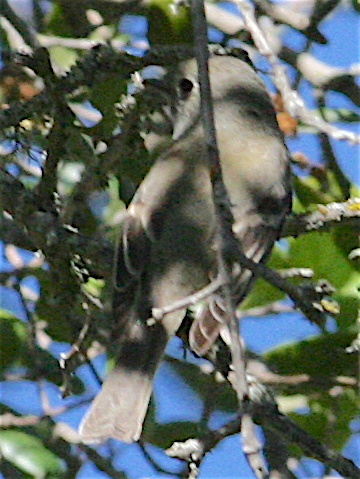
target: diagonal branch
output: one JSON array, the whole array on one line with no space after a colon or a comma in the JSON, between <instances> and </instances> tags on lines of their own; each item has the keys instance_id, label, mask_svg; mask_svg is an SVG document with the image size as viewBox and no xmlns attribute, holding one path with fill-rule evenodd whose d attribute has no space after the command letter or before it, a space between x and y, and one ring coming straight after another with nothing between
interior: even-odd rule
<instances>
[{"instance_id":1,"label":"diagonal branch","mask_svg":"<svg viewBox=\"0 0 360 479\"><path fill-rule=\"evenodd\" d=\"M317 115L307 109L305 103L296 91L292 89L286 74L285 68L280 62L278 58L271 48L260 28L255 17L253 5L245 0L234 0L243 15L246 27L250 33L259 52L266 57L267 57L272 67L274 78L274 82L283 99L285 105L290 115L300 118L303 122L316 128L320 131L329 135L338 140L346 140L352 143L360 143L360 137L357 133L341 129L327 122Z\"/></svg>"},{"instance_id":2,"label":"diagonal branch","mask_svg":"<svg viewBox=\"0 0 360 479\"><path fill-rule=\"evenodd\" d=\"M2 0L0 3L0 16L4 17L9 23L14 30L21 36L23 40L30 48L34 49L40 45L37 39L36 33L32 27L17 15L15 13L9 4L7 0ZM17 44L16 47L20 47Z\"/></svg>"},{"instance_id":3,"label":"diagonal branch","mask_svg":"<svg viewBox=\"0 0 360 479\"><path fill-rule=\"evenodd\" d=\"M336 451L318 441L301 428L286 415L281 413L274 403L272 408L269 404L264 404L257 405L253 403L254 414L262 427L267 428L275 434L282 436L287 442L298 445L308 456L316 459L339 473L344 477L351 479L360 479L360 469L350 459L346 458ZM215 447L221 440L230 435L237 434L240 430L242 420L239 418L229 422L217 430L210 431L204 436L197 438L192 438L184 442L176 442L166 451L169 456L187 460L201 459L204 455Z\"/></svg>"},{"instance_id":4,"label":"diagonal branch","mask_svg":"<svg viewBox=\"0 0 360 479\"><path fill-rule=\"evenodd\" d=\"M360 469L349 459L313 437L299 426L288 416L279 411L276 401L270 389L251 374L247 374L249 389L249 402L251 410L257 424L276 435L282 437L287 443L296 445L309 457L315 458L330 468L335 470L343 476L352 479L360 479ZM238 417L215 430L210 430L198 437L189 439L183 442L174 442L166 453L172 457L177 457L184 460L198 462L222 440L226 437L240 432L242 418ZM233 373L230 369L227 379L231 382Z\"/></svg>"},{"instance_id":5,"label":"diagonal branch","mask_svg":"<svg viewBox=\"0 0 360 479\"><path fill-rule=\"evenodd\" d=\"M208 156L213 193L213 198L218 218L218 237L219 245L217 261L219 276L225 279L225 285L221 288L223 294L231 339L231 350L233 366L235 371L235 379L234 386L238 399L240 407L244 412L242 416L241 430L243 442L243 449L248 461L256 476L261 479L268 476L267 468L261 453L261 445L257 438L251 413L247 408L249 393L245 368L246 361L244 348L239 329L239 323L236 313L236 307L231 295L232 262L226 253L227 247L226 237L233 239L232 225L234 221L231 210L229 198L223 180L219 152L217 145L210 82L208 68L208 59L209 55L207 33L207 26L203 0L192 0L191 5L196 58L198 66L201 101L201 114Z\"/></svg>"},{"instance_id":6,"label":"diagonal branch","mask_svg":"<svg viewBox=\"0 0 360 479\"><path fill-rule=\"evenodd\" d=\"M333 227L348 224L353 225L356 230L360 232L360 198L351 198L344 203L333 202L325 205L319 204L316 210L314 211L301 214L293 214L288 216L285 222L281 235L282 237L291 236L296 237L310 231L325 231L329 230Z\"/></svg>"}]
</instances>

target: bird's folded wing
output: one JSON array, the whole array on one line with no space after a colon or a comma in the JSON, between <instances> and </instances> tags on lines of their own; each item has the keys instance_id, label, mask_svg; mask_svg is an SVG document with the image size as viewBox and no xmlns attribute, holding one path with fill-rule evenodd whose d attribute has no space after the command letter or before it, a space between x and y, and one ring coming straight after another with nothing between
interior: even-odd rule
<instances>
[{"instance_id":1,"label":"bird's folded wing","mask_svg":"<svg viewBox=\"0 0 360 479\"><path fill-rule=\"evenodd\" d=\"M189 336L189 340L190 348L197 354L201 356L206 353L217 338L222 327L228 323L228 316L221 294L216 294L208 299L195 318L190 329ZM234 225L234 232L238 239L242 250L245 255L256 263L266 260L270 253L274 242L276 241L282 222L282 218L276 218L275 223L264 222L260 215L258 223L249 227L245 214L243 219ZM240 304L250 289L255 278L253 272L241 266L240 262L234 264L233 271L233 275L232 294L235 304Z\"/></svg>"},{"instance_id":2,"label":"bird's folded wing","mask_svg":"<svg viewBox=\"0 0 360 479\"><path fill-rule=\"evenodd\" d=\"M169 213L166 207L169 191L173 189L178 177L182 172L184 165L179 161L167 161L160 158L154 165L138 189L127 210L122 224L120 240L117 247L114 281L114 309L119 317L126 313L134 300L139 280L149 264L154 243L158 238L165 220L165 215Z\"/></svg>"}]
</instances>

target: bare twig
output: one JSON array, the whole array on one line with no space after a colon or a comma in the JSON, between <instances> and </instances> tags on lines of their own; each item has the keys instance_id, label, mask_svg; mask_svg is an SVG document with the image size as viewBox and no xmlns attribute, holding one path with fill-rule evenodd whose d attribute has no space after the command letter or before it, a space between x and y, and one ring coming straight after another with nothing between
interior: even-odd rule
<instances>
[{"instance_id":1,"label":"bare twig","mask_svg":"<svg viewBox=\"0 0 360 479\"><path fill-rule=\"evenodd\" d=\"M255 429L251 415L246 406L249 394L245 370L245 353L239 329L239 322L235 311L236 307L232 297L230 284L232 263L226 257L226 237L233 237L232 229L233 219L229 198L223 180L219 152L217 144L208 66L208 59L209 53L208 49L207 30L204 5L202 0L192 0L191 5L195 50L199 73L198 72L201 97L201 113L205 139L209 161L213 191L213 198L219 222L218 239L220 246L217 259L219 276L225 279L225 285L221 288L224 299L227 317L227 324L230 332L232 361L235 372L235 379L234 388L237 394L240 408L244 411L242 418L242 429L243 449L251 467L258 478L264 478L269 474L261 453L261 446L256 436Z\"/></svg>"},{"instance_id":2,"label":"bare twig","mask_svg":"<svg viewBox=\"0 0 360 479\"><path fill-rule=\"evenodd\" d=\"M314 127L320 131L329 135L338 140L347 140L352 143L360 143L360 135L354 132L344 130L334 126L325 121L319 116L308 110L303 100L296 91L293 90L287 77L284 66L280 64L280 61L269 45L256 20L254 12L253 5L245 0L233 0L238 6L244 18L245 24L252 37L257 48L260 53L267 57L272 67L274 78L274 82L282 97L287 110L291 116L295 116L299 118L305 123Z\"/></svg>"},{"instance_id":3,"label":"bare twig","mask_svg":"<svg viewBox=\"0 0 360 479\"><path fill-rule=\"evenodd\" d=\"M321 326L325 324L326 316L323 311L319 310L306 296L301 288L289 282L277 272L260 263L255 263L246 256L236 244L234 244L235 253L239 260L242 266L254 272L255 276L261 276L267 281L286 293L295 303L297 307L301 309L303 313L307 316L309 320Z\"/></svg>"},{"instance_id":4,"label":"bare twig","mask_svg":"<svg viewBox=\"0 0 360 479\"><path fill-rule=\"evenodd\" d=\"M32 415L21 416L17 416L11 413L5 413L1 415L0 416L0 427L3 429L14 426L19 427L29 426L37 424L41 419L41 417Z\"/></svg>"},{"instance_id":5,"label":"bare twig","mask_svg":"<svg viewBox=\"0 0 360 479\"><path fill-rule=\"evenodd\" d=\"M287 416L277 411L271 411L270 414L264 410L259 417L263 425L281 435L290 443L297 444L307 455L320 461L324 464L340 473L342 476L352 479L360 479L360 469L351 461L329 447L321 443L302 429L293 421Z\"/></svg>"},{"instance_id":6,"label":"bare twig","mask_svg":"<svg viewBox=\"0 0 360 479\"><path fill-rule=\"evenodd\" d=\"M86 321L78 336L77 340L73 343L70 349L65 353L61 353L60 355L59 364L61 369L65 370L67 361L75 354L77 354L80 350L81 345L86 336L87 333L90 326L90 324L91 320L90 315L87 314L86 319Z\"/></svg>"},{"instance_id":7,"label":"bare twig","mask_svg":"<svg viewBox=\"0 0 360 479\"><path fill-rule=\"evenodd\" d=\"M254 317L261 317L272 314L276 314L294 312L294 306L289 304L285 304L282 302L276 302L268 304L261 306L254 307L244 310L238 311L238 316L245 317L251 316Z\"/></svg>"},{"instance_id":8,"label":"bare twig","mask_svg":"<svg viewBox=\"0 0 360 479\"><path fill-rule=\"evenodd\" d=\"M286 415L279 411L275 400L271 392L265 385L261 383L253 375L248 375L250 405L252 413L255 418L257 423L276 434L281 436L289 443L295 444L301 448L305 454L318 460L329 467L334 469L344 476L353 479L359 479L360 475L360 469L351 461L314 438L300 427ZM184 442L175 442L167 451L168 455L189 461L200 461L206 453L213 449L220 441L226 437L240 432L243 419L239 417L234 420L230 421L223 426L215 430L206 432L203 436L196 438L192 438ZM298 375L297 380L301 379L307 380Z\"/></svg>"},{"instance_id":9,"label":"bare twig","mask_svg":"<svg viewBox=\"0 0 360 479\"><path fill-rule=\"evenodd\" d=\"M0 3L0 15L4 17L9 23L12 27L22 38L27 45L32 49L33 49L39 46L39 44L36 37L36 33L33 29L29 24L25 22L17 16L10 6L7 0L2 0ZM13 45L14 48L19 48L19 45Z\"/></svg>"},{"instance_id":10,"label":"bare twig","mask_svg":"<svg viewBox=\"0 0 360 479\"><path fill-rule=\"evenodd\" d=\"M297 276L308 278L312 276L313 272L308 268L292 268L288 270L275 271L261 263L259 264L254 262L241 253L239 257L242 265L256 274L265 278L269 283L288 294L308 318L308 319L321 326L324 315L320 304L316 304L325 296L334 293L327 283L315 284L311 283L304 285L295 285L286 281L286 278ZM227 284L220 274L218 278L205 287L193 294L185 297L162 308L155 308L151 311L153 320L161 320L164 315L175 311L193 306L198 302L207 298L218 291ZM266 314L294 311L294 306L283 305L279 303L252 308L238 313L238 318L246 316L262 316Z\"/></svg>"},{"instance_id":11,"label":"bare twig","mask_svg":"<svg viewBox=\"0 0 360 479\"><path fill-rule=\"evenodd\" d=\"M138 442L138 444L145 458L158 473L163 474L171 475L174 474L170 471L160 466L152 456L149 452L146 447L146 443L140 438Z\"/></svg>"},{"instance_id":12,"label":"bare twig","mask_svg":"<svg viewBox=\"0 0 360 479\"><path fill-rule=\"evenodd\" d=\"M283 24L288 25L297 30L305 34L311 40L323 43L326 41L322 34L319 31L316 24L310 18L308 14L293 7L288 3L281 4L273 3L268 0L255 0L255 4L261 12L263 12L274 20Z\"/></svg>"},{"instance_id":13,"label":"bare twig","mask_svg":"<svg viewBox=\"0 0 360 479\"><path fill-rule=\"evenodd\" d=\"M219 274L216 279L200 290L193 294L185 297L166 306L162 308L152 308L152 317L157 320L161 320L165 314L176 311L181 309L190 307L203 300L207 298L219 290L223 286L225 285L225 280Z\"/></svg>"},{"instance_id":14,"label":"bare twig","mask_svg":"<svg viewBox=\"0 0 360 479\"><path fill-rule=\"evenodd\" d=\"M103 238L95 237L91 239L68 231L59 225L56 217L44 213L40 214L28 214L24 217L20 215L21 211L18 207L19 202L34 209L37 201L32 192L26 190L19 181L4 171L0 170L0 203L3 209L14 215L15 224L28 226L28 233L31 239L38 248L43 248L45 253L48 246L46 242L49 231L53 231L53 239L63 245L65 239L71 252L82 252L84 258L90 258L92 270L106 276L111 273L112 251ZM311 302L307 301L303 291L296 285L290 283L279 274L262 264L257 264L243 254L235 240L232 245L234 248L234 252L244 266L252 271L257 275L262 276L269 282L289 295L308 318L317 324L326 319L324 314L312 306ZM193 304L195 300L202 299L221 285L221 275L218 279L219 283L210 285L201 291L200 297L191 297L176 305L170 305L166 308L167 312ZM357 200L351 200L346 210L349 215L359 216L358 204ZM299 234L307 229L303 226L309 224L309 220L304 220L300 231L296 230L290 231L290 234ZM340 210L334 204L329 210L335 212ZM59 251L52 249L52 261L57 260L53 253ZM162 312L155 312L155 316L161 316ZM284 230L286 234L290 227L286 226ZM297 228L297 221L291 228ZM332 216L332 224L337 221ZM62 269L65 263L62 261Z\"/></svg>"},{"instance_id":15,"label":"bare twig","mask_svg":"<svg viewBox=\"0 0 360 479\"><path fill-rule=\"evenodd\" d=\"M101 455L94 449L84 444L78 444L77 446L81 451L87 455L90 460L94 463L97 468L105 473L110 477L114 479L127 479L127 476L122 472L115 469L112 465L111 461L107 458L105 458Z\"/></svg>"},{"instance_id":16,"label":"bare twig","mask_svg":"<svg viewBox=\"0 0 360 479\"><path fill-rule=\"evenodd\" d=\"M315 458L331 468L333 468L343 476L352 479L359 479L360 475L360 471L352 461L344 457L332 449L322 444L303 430L287 416L279 412L277 408L261 407L257 409L254 405L254 409L257 419L263 427L267 427L275 433L281 435L290 443L296 444L310 457ZM180 442L174 443L167 451L168 455L182 459L191 460L199 460L219 442L227 436L239 433L242 419L235 419L215 431L211 431L206 435L200 438L192 438L182 443Z\"/></svg>"},{"instance_id":17,"label":"bare twig","mask_svg":"<svg viewBox=\"0 0 360 479\"><path fill-rule=\"evenodd\" d=\"M314 273L313 269L302 267L292 267L294 268L289 268L285 269L277 270L280 275L284 278L291 278L296 277L309 278L313 277Z\"/></svg>"},{"instance_id":18,"label":"bare twig","mask_svg":"<svg viewBox=\"0 0 360 479\"><path fill-rule=\"evenodd\" d=\"M158 48L154 47L141 58L133 56L121 51L116 51L109 45L99 44L94 47L60 80L57 87L63 94L72 92L83 85L93 86L108 72L118 72L124 75L124 69L129 68L132 72L150 64L170 65L194 55L194 51L192 47L175 46ZM360 137L356 133L337 128L313 113L306 109L304 102L290 86L283 67L274 53L272 53L263 35L256 22L251 16L251 6L246 6L250 11L245 17L252 28L248 27L257 42L261 52L268 57L273 67L274 79L277 87L281 93L288 111L295 116L298 116L301 120L338 139L346 139L354 143L360 143ZM0 122L3 129L17 124L24 119L33 116L35 111L37 115L51 111L53 104L48 91L40 93L26 103L14 104L8 109L0 113ZM237 0L240 7L246 0Z\"/></svg>"},{"instance_id":19,"label":"bare twig","mask_svg":"<svg viewBox=\"0 0 360 479\"><path fill-rule=\"evenodd\" d=\"M90 50L96 46L100 44L107 44L105 42L90 40L86 38L71 38L39 34L38 37L39 42L42 46L46 48L50 48L54 46L62 46L68 48L80 50ZM113 39L110 42L111 47L115 49L121 49L126 45L126 41Z\"/></svg>"}]
</instances>

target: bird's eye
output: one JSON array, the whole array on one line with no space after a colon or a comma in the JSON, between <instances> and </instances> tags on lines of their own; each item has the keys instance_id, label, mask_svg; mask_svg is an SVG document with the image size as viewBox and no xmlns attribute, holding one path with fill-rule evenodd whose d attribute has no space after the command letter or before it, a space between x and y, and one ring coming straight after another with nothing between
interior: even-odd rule
<instances>
[{"instance_id":1,"label":"bird's eye","mask_svg":"<svg viewBox=\"0 0 360 479\"><path fill-rule=\"evenodd\" d=\"M179 87L180 95L182 99L186 99L188 97L191 92L193 88L193 85L192 81L186 78L182 78L179 83Z\"/></svg>"}]
</instances>

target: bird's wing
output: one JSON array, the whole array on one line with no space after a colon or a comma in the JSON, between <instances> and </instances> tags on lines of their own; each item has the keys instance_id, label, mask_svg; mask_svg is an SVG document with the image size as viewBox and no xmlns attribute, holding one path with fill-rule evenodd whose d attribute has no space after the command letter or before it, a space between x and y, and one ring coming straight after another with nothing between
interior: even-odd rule
<instances>
[{"instance_id":1,"label":"bird's wing","mask_svg":"<svg viewBox=\"0 0 360 479\"><path fill-rule=\"evenodd\" d=\"M290 194L284 200L283 204L279 204L278 211L251 212L243 214L234 224L233 229L235 235L244 254L255 262L262 262L266 260L270 254L274 243L277 239L285 216L289 209L290 199ZM201 356L205 354L217 338L222 327L227 324L227 316L221 295L216 294L207 300L203 307L195 318L189 332L189 341L191 349L197 354ZM253 273L249 270L242 267L240 263L235 263L233 270L234 278L232 288L232 293L234 301L237 305L241 303L251 287L255 278Z\"/></svg>"},{"instance_id":2,"label":"bird's wing","mask_svg":"<svg viewBox=\"0 0 360 479\"><path fill-rule=\"evenodd\" d=\"M164 216L168 212L166 207L169 191L174 189L174 185L184 166L179 160L170 162L160 158L153 166L135 194L127 210L122 224L121 235L117 250L116 261L116 268L113 307L116 314L118 324L122 322L121 317L125 320L128 311L134 303L135 297L139 282L150 261L154 243L161 233L162 226L165 220Z\"/></svg>"}]
</instances>

